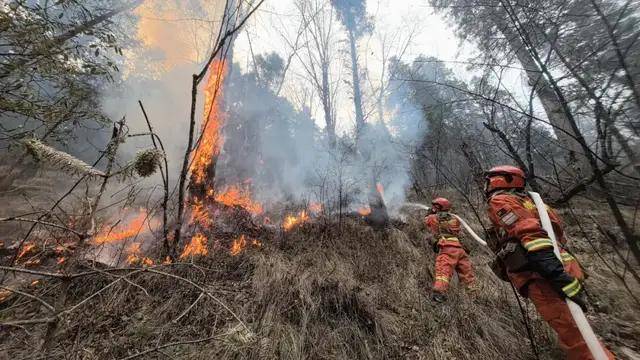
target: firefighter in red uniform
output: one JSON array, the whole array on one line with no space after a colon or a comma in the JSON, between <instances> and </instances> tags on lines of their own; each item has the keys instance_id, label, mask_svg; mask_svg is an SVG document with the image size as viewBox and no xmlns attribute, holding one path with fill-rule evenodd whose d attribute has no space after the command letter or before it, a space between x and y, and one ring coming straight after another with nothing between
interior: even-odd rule
<instances>
[{"instance_id":1,"label":"firefighter in red uniform","mask_svg":"<svg viewBox=\"0 0 640 360\"><path fill-rule=\"evenodd\" d=\"M432 244L437 254L433 299L438 302L442 302L446 299L445 295L454 272L457 271L460 280L468 287L472 287L474 281L474 277L470 260L467 252L458 238L460 231L461 222L450 214L451 204L447 199L441 198L437 198L432 201L432 213L425 218L425 222L429 231L433 236Z\"/></svg>"},{"instance_id":2,"label":"firefighter in red uniform","mask_svg":"<svg viewBox=\"0 0 640 360\"><path fill-rule=\"evenodd\" d=\"M582 270L574 257L561 247L561 262L554 253L553 245L546 231L542 228L537 209L533 201L525 191L525 174L521 169L511 166L497 166L486 173L485 191L488 199L488 214L494 227L488 237L490 247L498 255L492 267L494 272L504 280L512 283L522 295L530 299L542 317L557 333L560 345L570 360L592 359L592 356L576 325L564 299L568 297L585 309L585 304L581 282L585 278ZM547 208L560 247L566 242L560 219L553 209ZM606 350L612 360L613 355Z\"/></svg>"}]
</instances>

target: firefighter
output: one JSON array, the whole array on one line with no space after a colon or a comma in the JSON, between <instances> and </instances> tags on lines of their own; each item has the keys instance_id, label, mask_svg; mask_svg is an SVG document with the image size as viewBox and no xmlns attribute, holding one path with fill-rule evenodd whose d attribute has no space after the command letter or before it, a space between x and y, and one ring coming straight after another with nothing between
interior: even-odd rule
<instances>
[{"instance_id":1,"label":"firefighter","mask_svg":"<svg viewBox=\"0 0 640 360\"><path fill-rule=\"evenodd\" d=\"M446 198L437 198L432 201L431 214L425 218L426 226L432 236L431 243L435 252L438 254L436 258L434 290L433 295L433 300L437 302L442 302L446 300L446 294L449 284L454 272L457 271L459 278L468 288L472 288L474 281L474 275L467 251L458 238L460 231L460 221L450 214L451 204Z\"/></svg>"},{"instance_id":2,"label":"firefighter","mask_svg":"<svg viewBox=\"0 0 640 360\"><path fill-rule=\"evenodd\" d=\"M510 281L523 296L531 300L542 317L557 333L560 345L570 360L592 359L591 354L574 321L565 300L569 298L586 310L582 285L584 274L575 258L561 247L566 242L560 218L553 209L547 208L561 251L561 262L555 255L552 242L542 227L536 206L525 190L525 173L515 166L497 166L486 173L485 191L488 201L488 214L493 226L492 230L487 234L489 245L497 256L492 266L495 273L505 281ZM606 350L608 356L613 360L613 355Z\"/></svg>"}]
</instances>

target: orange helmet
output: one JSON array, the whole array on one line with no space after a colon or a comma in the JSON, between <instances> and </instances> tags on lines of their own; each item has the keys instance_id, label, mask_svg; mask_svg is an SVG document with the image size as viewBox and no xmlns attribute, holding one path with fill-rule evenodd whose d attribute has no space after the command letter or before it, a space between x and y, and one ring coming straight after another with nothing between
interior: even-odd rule
<instances>
[{"instance_id":1,"label":"orange helmet","mask_svg":"<svg viewBox=\"0 0 640 360\"><path fill-rule=\"evenodd\" d=\"M524 171L517 167L508 165L494 167L485 173L485 193L488 195L497 190L504 189L524 189L526 182L525 178L526 178Z\"/></svg>"},{"instance_id":2,"label":"orange helmet","mask_svg":"<svg viewBox=\"0 0 640 360\"><path fill-rule=\"evenodd\" d=\"M439 197L439 198L434 199L432 200L432 204L433 208L436 208L436 210L441 211L447 211L451 209L451 205L450 201L444 198Z\"/></svg>"}]
</instances>

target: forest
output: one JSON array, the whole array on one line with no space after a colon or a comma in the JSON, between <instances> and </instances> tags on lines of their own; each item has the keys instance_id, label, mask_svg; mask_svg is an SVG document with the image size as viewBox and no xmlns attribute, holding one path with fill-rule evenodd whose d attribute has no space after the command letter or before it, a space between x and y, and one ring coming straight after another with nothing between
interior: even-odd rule
<instances>
[{"instance_id":1,"label":"forest","mask_svg":"<svg viewBox=\"0 0 640 360\"><path fill-rule=\"evenodd\" d=\"M0 359L640 359L640 0L0 0L0 223Z\"/></svg>"}]
</instances>

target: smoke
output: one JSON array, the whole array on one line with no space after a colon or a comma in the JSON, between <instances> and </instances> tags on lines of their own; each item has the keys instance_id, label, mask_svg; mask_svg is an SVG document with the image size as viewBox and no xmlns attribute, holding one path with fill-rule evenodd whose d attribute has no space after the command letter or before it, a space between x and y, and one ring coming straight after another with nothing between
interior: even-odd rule
<instances>
[{"instance_id":1,"label":"smoke","mask_svg":"<svg viewBox=\"0 0 640 360\"><path fill-rule=\"evenodd\" d=\"M391 212L401 206L410 183L411 154L425 131L418 111L407 102L389 101L387 112L394 115L388 124L370 123L362 130L357 144L352 134L343 134L334 148L330 146L324 130L318 127L312 109L295 107L287 98L275 94L285 67L283 59L275 53L255 58L255 66L243 71L237 64L229 64L229 73L222 92L224 97L222 109L226 119L223 129L224 143L216 169L216 182L218 186L242 184L250 187L253 197L263 204L267 211L287 203L306 202L322 202L328 211L351 210L367 204L372 182L384 186L384 199ZM176 183L187 141L191 95L192 74L199 72L218 28L221 14L221 4L206 6L196 0L186 4L174 2L159 4L148 2L136 12L139 18L135 31L137 43L126 51L123 61L124 80L105 93L103 106L112 118L126 117L132 134L149 131L136 101L143 102L155 131L163 140L169 162L172 185ZM151 147L150 138L143 136L129 139L123 147L125 153L134 154L138 149ZM196 110L201 123L203 100L200 96ZM401 87L392 97L404 98ZM196 17L201 21L181 21ZM161 182L158 176L149 181Z\"/></svg>"},{"instance_id":2,"label":"smoke","mask_svg":"<svg viewBox=\"0 0 640 360\"><path fill-rule=\"evenodd\" d=\"M253 71L243 72L236 65L232 70L225 87L225 109L228 119L224 132L225 142L218 165L217 176L223 183L250 183L255 197L269 208L285 201L305 201L322 202L329 211L353 209L368 204L370 188L378 182L384 189L384 200L391 211L398 209L405 200L405 193L411 182L410 170L413 159L411 155L421 140L425 130L421 114L410 102L392 100L406 98L405 87L398 87L390 99L388 113L393 115L389 124L371 123L361 130L357 143L353 135L347 134L342 136L335 147L331 147L324 131L317 127L309 109L296 109L286 98L276 96L271 75L279 75L283 61L276 55L260 56Z\"/></svg>"}]
</instances>

